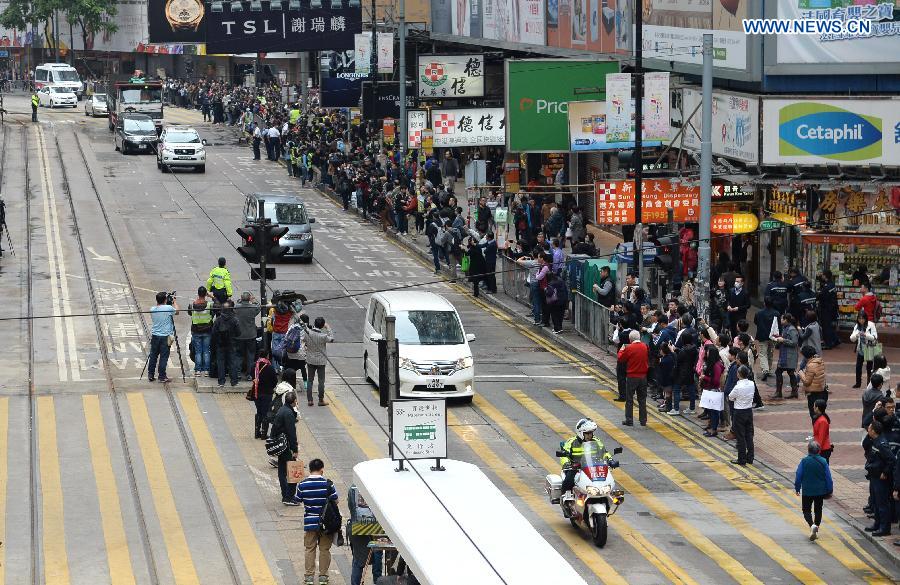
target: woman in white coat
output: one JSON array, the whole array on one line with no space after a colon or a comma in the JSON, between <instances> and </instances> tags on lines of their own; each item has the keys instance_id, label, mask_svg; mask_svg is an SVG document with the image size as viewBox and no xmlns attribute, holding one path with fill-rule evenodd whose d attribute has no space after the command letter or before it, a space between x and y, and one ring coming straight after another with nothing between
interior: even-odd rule
<instances>
[{"instance_id":1,"label":"woman in white coat","mask_svg":"<svg viewBox=\"0 0 900 585\"><path fill-rule=\"evenodd\" d=\"M862 366L865 361L867 374L866 383L871 378L873 367L873 357L872 353L878 338L876 328L874 322L869 321L865 311L860 311L857 317L856 323L850 337L850 341L856 343L856 381L852 388L860 388L861 384Z\"/></svg>"}]
</instances>

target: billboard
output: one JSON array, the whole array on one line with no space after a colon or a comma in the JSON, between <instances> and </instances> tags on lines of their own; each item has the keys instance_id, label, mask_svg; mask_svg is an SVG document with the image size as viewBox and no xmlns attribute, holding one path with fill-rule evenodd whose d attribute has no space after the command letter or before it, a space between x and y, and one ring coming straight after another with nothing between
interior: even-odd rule
<instances>
[{"instance_id":1,"label":"billboard","mask_svg":"<svg viewBox=\"0 0 900 585\"><path fill-rule=\"evenodd\" d=\"M484 66L483 55L472 55L419 55L417 79L418 85L418 96L422 99L441 99L457 97L484 97Z\"/></svg>"},{"instance_id":2,"label":"billboard","mask_svg":"<svg viewBox=\"0 0 900 585\"><path fill-rule=\"evenodd\" d=\"M759 98L736 94L713 91L711 145L713 154L753 164L759 163ZM683 142L681 137L672 146L683 147L699 152L701 144L702 120L700 105L702 100L702 93L700 89L684 88L682 92L682 102L681 116L685 119L696 110L689 124L684 123Z\"/></svg>"},{"instance_id":3,"label":"billboard","mask_svg":"<svg viewBox=\"0 0 900 585\"><path fill-rule=\"evenodd\" d=\"M360 5L350 8L348 0L331 0L320 8L305 7L301 10L272 10L270 3L263 3L261 11L231 12L227 9L220 13L206 12L206 41L208 53L249 53L283 51L309 51L354 49L354 35L362 32L362 17Z\"/></svg>"},{"instance_id":4,"label":"billboard","mask_svg":"<svg viewBox=\"0 0 900 585\"><path fill-rule=\"evenodd\" d=\"M149 43L205 43L205 32L207 8L202 0L147 0L147 15L149 38ZM119 12L126 7L126 3L118 3L117 8ZM116 22L120 22L117 15Z\"/></svg>"},{"instance_id":5,"label":"billboard","mask_svg":"<svg viewBox=\"0 0 900 585\"><path fill-rule=\"evenodd\" d=\"M476 108L472 109L432 110L433 146L438 147L505 145L505 112L503 108Z\"/></svg>"},{"instance_id":6,"label":"billboard","mask_svg":"<svg viewBox=\"0 0 900 585\"><path fill-rule=\"evenodd\" d=\"M482 17L483 38L487 39L518 43L541 45L545 45L545 10L543 0L483 0Z\"/></svg>"},{"instance_id":7,"label":"billboard","mask_svg":"<svg viewBox=\"0 0 900 585\"><path fill-rule=\"evenodd\" d=\"M548 0L546 21L547 35L547 45L555 47L581 49L597 52L614 53L616 48L616 27L617 5L622 0Z\"/></svg>"},{"instance_id":8,"label":"billboard","mask_svg":"<svg viewBox=\"0 0 900 585\"><path fill-rule=\"evenodd\" d=\"M825 100L807 99L766 99L763 103L763 162L767 164L839 164L845 166L880 164L888 166L900 166L900 99Z\"/></svg>"},{"instance_id":9,"label":"billboard","mask_svg":"<svg viewBox=\"0 0 900 585\"><path fill-rule=\"evenodd\" d=\"M568 104L574 101L594 101L605 98L605 74L618 72L618 62L581 61L565 59L538 59L534 60L506 60L507 149L512 152L569 152ZM577 96L575 90L586 86L599 87L600 93L584 93Z\"/></svg>"},{"instance_id":10,"label":"billboard","mask_svg":"<svg viewBox=\"0 0 900 585\"><path fill-rule=\"evenodd\" d=\"M578 152L634 148L636 136L633 113L633 99L630 99L631 105L629 109L632 115L629 121L629 131L628 136L613 136L609 131L608 101L594 101L572 102L568 103L568 117L570 141L569 151ZM662 144L662 139L646 137L646 118L642 143L644 147L658 146Z\"/></svg>"},{"instance_id":11,"label":"billboard","mask_svg":"<svg viewBox=\"0 0 900 585\"><path fill-rule=\"evenodd\" d=\"M371 82L365 81L363 85L363 96L362 107L365 120L375 120L387 118L400 118L400 111L399 82L381 82L377 84L376 99L373 107L372 86ZM406 93L407 108L413 108L416 102L415 85L407 82Z\"/></svg>"},{"instance_id":12,"label":"billboard","mask_svg":"<svg viewBox=\"0 0 900 585\"><path fill-rule=\"evenodd\" d=\"M362 81L359 79L340 77L322 77L320 85L320 105L323 107L358 107L359 105Z\"/></svg>"},{"instance_id":13,"label":"billboard","mask_svg":"<svg viewBox=\"0 0 900 585\"><path fill-rule=\"evenodd\" d=\"M777 0L777 18L785 19L832 20L871 20L873 35L835 38L831 35L779 35L775 37L778 64L812 64L887 63L900 63L900 19L895 17L895 11L900 9L900 0L880 1L865 4L838 2L822 2L814 0Z\"/></svg>"},{"instance_id":14,"label":"billboard","mask_svg":"<svg viewBox=\"0 0 900 585\"><path fill-rule=\"evenodd\" d=\"M428 127L427 119L429 114L424 110L407 110L407 149L416 149L422 146L423 133Z\"/></svg>"},{"instance_id":15,"label":"billboard","mask_svg":"<svg viewBox=\"0 0 900 585\"><path fill-rule=\"evenodd\" d=\"M431 31L435 33L451 34L451 23L454 21L452 17L454 1L450 0L431 0Z\"/></svg>"},{"instance_id":16,"label":"billboard","mask_svg":"<svg viewBox=\"0 0 900 585\"><path fill-rule=\"evenodd\" d=\"M643 40L644 58L661 60L690 65L702 65L702 36L709 31L713 34L713 51L714 67L742 71L747 70L747 35L743 33L742 20L746 18L749 0L721 0L713 2L706 0L643 0Z\"/></svg>"},{"instance_id":17,"label":"billboard","mask_svg":"<svg viewBox=\"0 0 900 585\"><path fill-rule=\"evenodd\" d=\"M700 206L700 187L667 180L642 180L642 223L667 223L667 209L672 208L675 222L695 222L699 220ZM635 180L609 181L595 183L596 224L635 224Z\"/></svg>"},{"instance_id":18,"label":"billboard","mask_svg":"<svg viewBox=\"0 0 900 585\"><path fill-rule=\"evenodd\" d=\"M457 0L450 3L450 25L448 33L458 36L477 38L482 38L482 0Z\"/></svg>"}]
</instances>

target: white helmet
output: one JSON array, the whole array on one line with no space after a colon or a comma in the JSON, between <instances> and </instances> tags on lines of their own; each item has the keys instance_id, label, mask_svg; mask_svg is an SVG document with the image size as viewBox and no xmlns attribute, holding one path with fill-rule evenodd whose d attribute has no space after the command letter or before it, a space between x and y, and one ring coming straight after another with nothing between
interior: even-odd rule
<instances>
[{"instance_id":1,"label":"white helmet","mask_svg":"<svg viewBox=\"0 0 900 585\"><path fill-rule=\"evenodd\" d=\"M594 433L597 429L597 424L590 419L580 419L576 424L575 429L575 433L579 440L584 441L584 437L585 433Z\"/></svg>"}]
</instances>

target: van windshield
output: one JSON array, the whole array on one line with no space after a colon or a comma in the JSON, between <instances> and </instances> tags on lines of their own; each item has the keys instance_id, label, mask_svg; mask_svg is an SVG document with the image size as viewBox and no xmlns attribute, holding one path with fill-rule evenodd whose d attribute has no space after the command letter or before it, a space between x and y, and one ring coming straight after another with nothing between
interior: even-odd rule
<instances>
[{"instance_id":1,"label":"van windshield","mask_svg":"<svg viewBox=\"0 0 900 585\"><path fill-rule=\"evenodd\" d=\"M146 104L160 102L161 100L161 88L148 88L146 87L142 89L123 89L121 92L121 102L124 104Z\"/></svg>"},{"instance_id":2,"label":"van windshield","mask_svg":"<svg viewBox=\"0 0 900 585\"><path fill-rule=\"evenodd\" d=\"M59 82L77 82L81 80L76 70L67 70L59 69L57 70L53 70L53 75L55 80Z\"/></svg>"},{"instance_id":3,"label":"van windshield","mask_svg":"<svg viewBox=\"0 0 900 585\"><path fill-rule=\"evenodd\" d=\"M396 336L401 344L414 345L453 345L465 343L461 325L455 311L438 311L418 310L416 311L400 311L395 313L396 321Z\"/></svg>"},{"instance_id":4,"label":"van windshield","mask_svg":"<svg viewBox=\"0 0 900 585\"><path fill-rule=\"evenodd\" d=\"M271 204L267 203L265 207L266 217L275 218L275 223L286 225L302 225L308 223L307 213L303 204L297 203L277 203Z\"/></svg>"}]
</instances>

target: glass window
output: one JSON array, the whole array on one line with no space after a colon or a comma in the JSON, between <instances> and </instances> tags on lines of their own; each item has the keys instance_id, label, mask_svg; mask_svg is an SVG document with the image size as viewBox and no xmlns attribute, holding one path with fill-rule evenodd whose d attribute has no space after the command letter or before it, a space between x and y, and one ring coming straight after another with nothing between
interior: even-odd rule
<instances>
[{"instance_id":1,"label":"glass window","mask_svg":"<svg viewBox=\"0 0 900 585\"><path fill-rule=\"evenodd\" d=\"M384 307L380 303L376 303L374 312L373 317L373 325L377 332L384 334L385 328L385 316Z\"/></svg>"},{"instance_id":2,"label":"glass window","mask_svg":"<svg viewBox=\"0 0 900 585\"><path fill-rule=\"evenodd\" d=\"M53 70L54 79L58 82L77 82L81 80L76 70Z\"/></svg>"},{"instance_id":3,"label":"glass window","mask_svg":"<svg viewBox=\"0 0 900 585\"><path fill-rule=\"evenodd\" d=\"M414 345L451 345L464 343L462 328L456 313L452 311L401 311L396 313L396 335L401 344Z\"/></svg>"},{"instance_id":4,"label":"glass window","mask_svg":"<svg viewBox=\"0 0 900 585\"><path fill-rule=\"evenodd\" d=\"M145 88L121 89L121 102L124 104L140 104L161 102L161 88Z\"/></svg>"},{"instance_id":5,"label":"glass window","mask_svg":"<svg viewBox=\"0 0 900 585\"><path fill-rule=\"evenodd\" d=\"M266 217L274 217L274 222L279 224L288 225L300 225L308 223L308 218L304 205L297 203L266 203L265 207Z\"/></svg>"},{"instance_id":6,"label":"glass window","mask_svg":"<svg viewBox=\"0 0 900 585\"><path fill-rule=\"evenodd\" d=\"M107 98L106 94L94 94L93 98L95 102L100 103L105 103L107 102Z\"/></svg>"},{"instance_id":7,"label":"glass window","mask_svg":"<svg viewBox=\"0 0 900 585\"><path fill-rule=\"evenodd\" d=\"M201 141L199 136L196 132L178 131L168 131L166 135L165 141L175 143L200 143Z\"/></svg>"},{"instance_id":8,"label":"glass window","mask_svg":"<svg viewBox=\"0 0 900 585\"><path fill-rule=\"evenodd\" d=\"M70 88L56 87L51 87L51 91L52 93L63 94L69 94L73 93L72 89Z\"/></svg>"},{"instance_id":9,"label":"glass window","mask_svg":"<svg viewBox=\"0 0 900 585\"><path fill-rule=\"evenodd\" d=\"M152 120L143 120L124 118L124 130L127 132L155 132L155 126Z\"/></svg>"},{"instance_id":10,"label":"glass window","mask_svg":"<svg viewBox=\"0 0 900 585\"><path fill-rule=\"evenodd\" d=\"M36 80L41 81L47 81L48 77L48 71L39 69L36 72L35 76Z\"/></svg>"}]
</instances>

